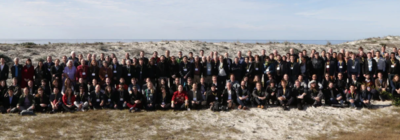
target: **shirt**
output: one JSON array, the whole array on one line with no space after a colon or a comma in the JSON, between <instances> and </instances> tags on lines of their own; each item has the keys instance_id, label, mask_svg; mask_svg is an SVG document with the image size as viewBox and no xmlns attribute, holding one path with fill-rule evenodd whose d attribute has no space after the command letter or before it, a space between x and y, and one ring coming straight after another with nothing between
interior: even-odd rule
<instances>
[{"instance_id":1,"label":"shirt","mask_svg":"<svg viewBox=\"0 0 400 140\"><path fill-rule=\"evenodd\" d=\"M75 66L72 66L70 69L67 65L67 68L66 66L63 72L64 74L65 72L68 76L68 79L69 77L72 81L75 77L75 74L76 70Z\"/></svg>"},{"instance_id":2,"label":"shirt","mask_svg":"<svg viewBox=\"0 0 400 140\"><path fill-rule=\"evenodd\" d=\"M18 77L18 66L17 65L13 65L15 66L15 77Z\"/></svg>"}]
</instances>

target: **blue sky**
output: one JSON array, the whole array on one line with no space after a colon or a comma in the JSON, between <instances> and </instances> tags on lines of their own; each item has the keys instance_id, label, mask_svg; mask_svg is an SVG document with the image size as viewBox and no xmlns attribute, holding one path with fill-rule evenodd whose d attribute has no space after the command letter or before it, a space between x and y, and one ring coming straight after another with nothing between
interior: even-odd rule
<instances>
[{"instance_id":1,"label":"blue sky","mask_svg":"<svg viewBox=\"0 0 400 140\"><path fill-rule=\"evenodd\" d=\"M256 39L269 40L273 39L294 40L349 40L388 35L400 35L400 0L390 0L285 0L1 0L0 6L0 39Z\"/></svg>"}]
</instances>

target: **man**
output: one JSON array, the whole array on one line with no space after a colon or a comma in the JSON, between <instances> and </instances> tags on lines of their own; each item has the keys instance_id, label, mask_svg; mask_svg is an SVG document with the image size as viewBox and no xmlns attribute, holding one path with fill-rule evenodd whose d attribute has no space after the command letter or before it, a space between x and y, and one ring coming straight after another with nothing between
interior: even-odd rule
<instances>
[{"instance_id":1,"label":"man","mask_svg":"<svg viewBox=\"0 0 400 140\"><path fill-rule=\"evenodd\" d=\"M231 67L233 62L232 59L229 58L229 54L226 52L224 56L225 57L224 60L228 66L228 74L230 74Z\"/></svg>"},{"instance_id":2,"label":"man","mask_svg":"<svg viewBox=\"0 0 400 140\"><path fill-rule=\"evenodd\" d=\"M148 64L149 60L148 58L144 57L145 53L144 55L144 51L140 51L140 55L139 59L142 59L143 60L143 64L146 65Z\"/></svg>"},{"instance_id":3,"label":"man","mask_svg":"<svg viewBox=\"0 0 400 140\"><path fill-rule=\"evenodd\" d=\"M236 98L236 94L235 90L232 89L232 84L230 83L226 83L226 88L222 93L222 99L223 97L222 105L227 107L226 110L231 109L233 109L235 105L236 104L237 104L235 100L237 97Z\"/></svg>"},{"instance_id":4,"label":"man","mask_svg":"<svg viewBox=\"0 0 400 140\"><path fill-rule=\"evenodd\" d=\"M191 108L196 109L201 109L203 105L204 103L205 105L204 99L206 99L202 97L204 97L202 91L198 89L198 85L195 83L193 83L192 88L189 92L188 90L188 96Z\"/></svg>"},{"instance_id":5,"label":"man","mask_svg":"<svg viewBox=\"0 0 400 140\"><path fill-rule=\"evenodd\" d=\"M46 69L49 74L51 71L52 66L56 65L53 63L52 56L47 56L46 62L43 64L43 69L44 67L45 71ZM51 75L47 75L46 79L48 80L46 81L51 81L48 83L51 83L52 77Z\"/></svg>"},{"instance_id":6,"label":"man","mask_svg":"<svg viewBox=\"0 0 400 140\"><path fill-rule=\"evenodd\" d=\"M119 109L121 110L125 108L128 100L129 99L129 95L127 91L128 90L123 89L124 85L123 83L119 83L119 87L117 91L116 92L115 91L116 95L114 99L112 99L114 103L114 107L115 109Z\"/></svg>"},{"instance_id":7,"label":"man","mask_svg":"<svg viewBox=\"0 0 400 140\"><path fill-rule=\"evenodd\" d=\"M85 61L83 58L81 61L81 65L78 66L76 70L75 76L75 80L78 81L81 77L83 81L85 84L87 81L88 68L85 63Z\"/></svg>"},{"instance_id":8,"label":"man","mask_svg":"<svg viewBox=\"0 0 400 140\"><path fill-rule=\"evenodd\" d=\"M310 82L310 87L307 93L311 98L314 102L312 106L314 107L321 106L322 104L321 100L322 102L323 93L317 88L317 84L315 80L314 80Z\"/></svg>"},{"instance_id":9,"label":"man","mask_svg":"<svg viewBox=\"0 0 400 140\"><path fill-rule=\"evenodd\" d=\"M252 94L253 98L253 104L257 106L257 108L259 108L264 109L266 104L267 98L267 93L262 89L262 85L259 81L257 84L256 82L256 88L257 89L253 90Z\"/></svg>"},{"instance_id":10,"label":"man","mask_svg":"<svg viewBox=\"0 0 400 140\"><path fill-rule=\"evenodd\" d=\"M378 50L375 54L375 56L374 60L376 61L377 65L377 73L380 72L383 74L383 77L387 78L386 74L387 74L386 64L386 60L382 57L381 56L379 51Z\"/></svg>"},{"instance_id":11,"label":"man","mask_svg":"<svg viewBox=\"0 0 400 140\"><path fill-rule=\"evenodd\" d=\"M19 58L15 57L17 58L14 58L14 64L11 68L11 70L12 78L16 78L18 82L18 85L20 85L22 78L22 67L23 69L22 65L19 64Z\"/></svg>"},{"instance_id":12,"label":"man","mask_svg":"<svg viewBox=\"0 0 400 140\"><path fill-rule=\"evenodd\" d=\"M276 95L277 98L281 105L284 111L285 110L289 110L288 106L290 106L292 104L293 100L291 90L288 86L287 88L287 81L283 80L281 82L282 87L278 92Z\"/></svg>"},{"instance_id":13,"label":"man","mask_svg":"<svg viewBox=\"0 0 400 140\"><path fill-rule=\"evenodd\" d=\"M127 63L126 67L121 68L124 69L121 71L124 71L124 75L121 76L125 78L125 81L127 81L127 84L131 84L131 79L134 77L136 77L136 71L134 65L133 67L130 60L126 60L126 65Z\"/></svg>"},{"instance_id":14,"label":"man","mask_svg":"<svg viewBox=\"0 0 400 140\"><path fill-rule=\"evenodd\" d=\"M191 52L189 52L188 62L191 63L195 62L194 61L193 53Z\"/></svg>"},{"instance_id":15,"label":"man","mask_svg":"<svg viewBox=\"0 0 400 140\"><path fill-rule=\"evenodd\" d=\"M237 53L237 57L239 60L239 64L242 65L244 64L244 58L242 56L241 51L238 51Z\"/></svg>"},{"instance_id":16,"label":"man","mask_svg":"<svg viewBox=\"0 0 400 140\"><path fill-rule=\"evenodd\" d=\"M240 83L240 87L235 90L237 99L238 106L239 104L238 109L240 109L247 110L248 108L250 96L247 89L245 85L245 81L243 81Z\"/></svg>"},{"instance_id":17,"label":"man","mask_svg":"<svg viewBox=\"0 0 400 140\"><path fill-rule=\"evenodd\" d=\"M327 53L327 59L324 66L324 75L329 74L330 78L335 77L336 70L337 68L337 64L338 66L336 59L333 59L330 53Z\"/></svg>"},{"instance_id":18,"label":"man","mask_svg":"<svg viewBox=\"0 0 400 140\"><path fill-rule=\"evenodd\" d=\"M193 82L192 78L189 77L187 80L187 81L184 85L184 91L188 92L192 90L193 86L192 88Z\"/></svg>"},{"instance_id":19,"label":"man","mask_svg":"<svg viewBox=\"0 0 400 140\"><path fill-rule=\"evenodd\" d=\"M360 93L359 95L360 103L361 103L360 107L365 107L370 108L371 106L371 101L370 103L372 95L371 93L371 89L367 89L366 87L367 86L363 84L362 86L361 84L361 89L359 93Z\"/></svg>"},{"instance_id":20,"label":"man","mask_svg":"<svg viewBox=\"0 0 400 140\"><path fill-rule=\"evenodd\" d=\"M60 67L60 60L58 59L55 60L55 65L52 66L50 71L51 81L58 80L59 83L62 83L62 76L64 69L61 65Z\"/></svg>"},{"instance_id":21,"label":"man","mask_svg":"<svg viewBox=\"0 0 400 140\"><path fill-rule=\"evenodd\" d=\"M215 64L212 60L211 62L211 58L212 57L208 56L205 61L204 58L202 64L203 68L202 71L204 79L206 83L211 83L211 77L217 72L215 72L216 70L214 66Z\"/></svg>"},{"instance_id":22,"label":"man","mask_svg":"<svg viewBox=\"0 0 400 140\"><path fill-rule=\"evenodd\" d=\"M147 68L145 64L145 59L141 58L139 58L139 65L137 65L136 69L136 73L139 85L140 85L144 84L144 80L148 77L147 74Z\"/></svg>"},{"instance_id":23,"label":"man","mask_svg":"<svg viewBox=\"0 0 400 140\"><path fill-rule=\"evenodd\" d=\"M1 62L0 67L0 81L5 80L9 79L8 78L9 72L9 68L7 64L6 63L4 58L0 58L0 64Z\"/></svg>"},{"instance_id":24,"label":"man","mask_svg":"<svg viewBox=\"0 0 400 140\"><path fill-rule=\"evenodd\" d=\"M297 106L298 110L303 110L304 107L303 106L306 101L308 101L309 96L307 96L305 87L301 86L301 82L300 84L299 80L296 80L294 85L292 89L291 90L291 91L296 99L297 103Z\"/></svg>"},{"instance_id":25,"label":"man","mask_svg":"<svg viewBox=\"0 0 400 140\"><path fill-rule=\"evenodd\" d=\"M104 99L103 94L101 91L101 89L100 85L96 85L95 91L93 91L90 95L89 101L89 105L92 109L97 110L95 109L100 109L102 108L104 104L104 100L102 99Z\"/></svg>"},{"instance_id":26,"label":"man","mask_svg":"<svg viewBox=\"0 0 400 140\"><path fill-rule=\"evenodd\" d=\"M179 69L181 78L181 82L184 82L181 84L185 85L186 82L188 77L192 77L193 72L193 68L192 64L188 62L188 58L185 56L184 55L182 62L180 63L180 67Z\"/></svg>"},{"instance_id":27,"label":"man","mask_svg":"<svg viewBox=\"0 0 400 140\"><path fill-rule=\"evenodd\" d=\"M16 107L17 110L18 108L18 111L28 110L29 111L33 111L35 108L35 102L34 97L31 93L30 95L29 92L28 88L24 88L23 93L24 94L20 96L18 103ZM12 110L11 112L17 112L13 110Z\"/></svg>"},{"instance_id":28,"label":"man","mask_svg":"<svg viewBox=\"0 0 400 140\"><path fill-rule=\"evenodd\" d=\"M214 110L213 108L216 103L218 103L219 104L222 99L221 97L221 93L217 92L216 87L214 84L212 84L210 90L206 93L207 103L205 104L210 105L210 109L213 110Z\"/></svg>"},{"instance_id":29,"label":"man","mask_svg":"<svg viewBox=\"0 0 400 140\"><path fill-rule=\"evenodd\" d=\"M354 85L351 85L349 89L349 92L346 97L347 101L348 102L350 103L350 107L353 108L355 108L359 106L360 105L359 98L359 94L356 90Z\"/></svg>"},{"instance_id":30,"label":"man","mask_svg":"<svg viewBox=\"0 0 400 140\"><path fill-rule=\"evenodd\" d=\"M194 59L193 68L194 66L193 79L194 83L199 83L200 81L201 75L202 77L202 72L203 68L202 64L199 59L200 58L196 56Z\"/></svg>"},{"instance_id":31,"label":"man","mask_svg":"<svg viewBox=\"0 0 400 140\"><path fill-rule=\"evenodd\" d=\"M319 58L319 54L320 53L316 52L315 51L314 58L312 58L312 63L313 71L312 73L317 75L317 82L321 82L323 77L323 72L324 72L323 68L324 64L324 60L320 57Z\"/></svg>"},{"instance_id":32,"label":"man","mask_svg":"<svg viewBox=\"0 0 400 140\"><path fill-rule=\"evenodd\" d=\"M2 106L3 106L3 110L0 110L3 113L11 113L12 109L14 112L16 109L17 104L19 99L14 94L14 90L10 88L6 91L8 92L4 95L2 103L3 103Z\"/></svg>"},{"instance_id":33,"label":"man","mask_svg":"<svg viewBox=\"0 0 400 140\"><path fill-rule=\"evenodd\" d=\"M182 60L183 60L183 56L181 51L179 51L178 54L178 58L176 58L176 62L179 64L181 64Z\"/></svg>"},{"instance_id":34,"label":"man","mask_svg":"<svg viewBox=\"0 0 400 140\"><path fill-rule=\"evenodd\" d=\"M178 86L178 91L174 92L174 93L171 100L171 108L174 108L176 110L182 110L187 109L189 104L188 103L188 97L186 92L184 91L183 90L183 86L181 85Z\"/></svg>"},{"instance_id":35,"label":"man","mask_svg":"<svg viewBox=\"0 0 400 140\"><path fill-rule=\"evenodd\" d=\"M150 59L153 59L155 63L156 66L160 60L160 58L158 56L158 52L156 51L153 52L153 57Z\"/></svg>"},{"instance_id":36,"label":"man","mask_svg":"<svg viewBox=\"0 0 400 140\"><path fill-rule=\"evenodd\" d=\"M79 64L79 60L76 56L75 52L73 51L72 50L71 55L68 59L68 60L72 60L73 63L76 68Z\"/></svg>"},{"instance_id":37,"label":"man","mask_svg":"<svg viewBox=\"0 0 400 140\"><path fill-rule=\"evenodd\" d=\"M350 78L348 84L347 89L349 89L352 84L356 90L359 90L361 85L361 84L358 80L357 82L357 78L355 74L351 75L351 80Z\"/></svg>"},{"instance_id":38,"label":"man","mask_svg":"<svg viewBox=\"0 0 400 140\"><path fill-rule=\"evenodd\" d=\"M342 106L344 102L342 92L340 92L336 87L335 89L334 84L333 82L329 82L328 87L325 91L324 95L325 99L327 105L338 106Z\"/></svg>"},{"instance_id":39,"label":"man","mask_svg":"<svg viewBox=\"0 0 400 140\"><path fill-rule=\"evenodd\" d=\"M347 61L348 75L348 77L351 77L351 75L356 75L357 79L360 77L361 69L359 59L357 59L355 54L354 53L350 53L351 57L351 59Z\"/></svg>"},{"instance_id":40,"label":"man","mask_svg":"<svg viewBox=\"0 0 400 140\"><path fill-rule=\"evenodd\" d=\"M169 73L169 66L167 61L166 60L164 55L161 55L160 59L157 65L158 70L157 72L159 77L158 81L160 82L162 78L163 79L167 82L168 85L168 81L170 80L168 80L170 76Z\"/></svg>"},{"instance_id":41,"label":"man","mask_svg":"<svg viewBox=\"0 0 400 140\"><path fill-rule=\"evenodd\" d=\"M282 80L283 76L283 75L287 74L288 70L286 63L287 62L282 61L281 56L279 55L277 56L276 57L276 72L275 70L276 77L275 77L277 81L278 81Z\"/></svg>"},{"instance_id":42,"label":"man","mask_svg":"<svg viewBox=\"0 0 400 140\"><path fill-rule=\"evenodd\" d=\"M139 92L136 86L133 86L131 91L130 89L129 92L129 99L127 103L127 105L129 108L129 112L132 112L134 110L136 112L138 112L142 106L141 103L142 99L143 101L143 97L142 93Z\"/></svg>"},{"instance_id":43,"label":"man","mask_svg":"<svg viewBox=\"0 0 400 140\"><path fill-rule=\"evenodd\" d=\"M375 86L378 93L378 96L381 101L383 101L383 97L381 93L385 91L387 91L388 85L386 81L387 81L387 80L383 78L383 74L380 72L378 72L378 78L375 79Z\"/></svg>"},{"instance_id":44,"label":"man","mask_svg":"<svg viewBox=\"0 0 400 140\"><path fill-rule=\"evenodd\" d=\"M386 44L382 44L381 47L381 54L379 55L384 56L386 53Z\"/></svg>"},{"instance_id":45,"label":"man","mask_svg":"<svg viewBox=\"0 0 400 140\"><path fill-rule=\"evenodd\" d=\"M296 56L292 55L290 57L290 64L289 62L290 68L289 73L289 77L291 81L292 82L296 81L298 77L300 74L300 65L295 61L295 57Z\"/></svg>"},{"instance_id":46,"label":"man","mask_svg":"<svg viewBox=\"0 0 400 140\"><path fill-rule=\"evenodd\" d=\"M217 81L218 79L218 84L225 85L226 85L226 80L229 72L228 70L228 66L226 62L224 60L222 55L220 56L219 57L219 61L217 62L218 70L218 76Z\"/></svg>"},{"instance_id":47,"label":"man","mask_svg":"<svg viewBox=\"0 0 400 140\"><path fill-rule=\"evenodd\" d=\"M105 81L107 78L111 78L112 80L113 74L113 73L111 69L110 69L107 61L103 61L103 66L99 71L100 84L103 85L105 84Z\"/></svg>"},{"instance_id":48,"label":"man","mask_svg":"<svg viewBox=\"0 0 400 140\"><path fill-rule=\"evenodd\" d=\"M377 63L376 63L375 59L372 58L372 55L369 51L367 54L367 59L364 59L364 66L362 70L363 70L363 74L366 75L368 75L373 78L376 78L377 67Z\"/></svg>"},{"instance_id":49,"label":"man","mask_svg":"<svg viewBox=\"0 0 400 140\"><path fill-rule=\"evenodd\" d=\"M391 86L392 84L392 83L394 75L398 74L399 72L399 61L395 58L395 54L393 53L391 53L390 56L390 60L387 60L386 62L388 66L388 79Z\"/></svg>"},{"instance_id":50,"label":"man","mask_svg":"<svg viewBox=\"0 0 400 140\"><path fill-rule=\"evenodd\" d=\"M112 73L113 77L113 79L112 77L113 85L118 85L119 83L119 79L125 75L125 71L123 70L125 70L122 65L119 64L117 58L113 58L111 68Z\"/></svg>"}]
</instances>

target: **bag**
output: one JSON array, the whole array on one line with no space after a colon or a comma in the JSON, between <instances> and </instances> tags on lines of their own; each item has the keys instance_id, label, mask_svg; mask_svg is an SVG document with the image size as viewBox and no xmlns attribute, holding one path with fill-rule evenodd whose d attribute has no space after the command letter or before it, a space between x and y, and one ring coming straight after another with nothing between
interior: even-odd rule
<instances>
[{"instance_id":1,"label":"bag","mask_svg":"<svg viewBox=\"0 0 400 140\"><path fill-rule=\"evenodd\" d=\"M21 117L22 116L34 115L36 114L32 111L26 110L24 110L20 112Z\"/></svg>"},{"instance_id":2,"label":"bag","mask_svg":"<svg viewBox=\"0 0 400 140\"><path fill-rule=\"evenodd\" d=\"M214 102L212 107L211 108L212 111L220 111L220 106L221 106L219 102Z\"/></svg>"}]
</instances>

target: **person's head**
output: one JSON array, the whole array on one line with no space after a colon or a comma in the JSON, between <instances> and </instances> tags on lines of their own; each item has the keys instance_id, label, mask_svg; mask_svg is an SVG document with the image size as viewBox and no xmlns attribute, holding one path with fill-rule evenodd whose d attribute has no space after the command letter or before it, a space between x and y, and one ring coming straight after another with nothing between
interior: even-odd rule
<instances>
[{"instance_id":1,"label":"person's head","mask_svg":"<svg viewBox=\"0 0 400 140\"><path fill-rule=\"evenodd\" d=\"M246 82L245 81L241 81L240 85L241 85L242 88L245 88L246 84Z\"/></svg>"},{"instance_id":2,"label":"person's head","mask_svg":"<svg viewBox=\"0 0 400 140\"><path fill-rule=\"evenodd\" d=\"M372 58L372 56L371 52L368 52L367 54L367 58L370 59Z\"/></svg>"},{"instance_id":3,"label":"person's head","mask_svg":"<svg viewBox=\"0 0 400 140\"><path fill-rule=\"evenodd\" d=\"M222 63L224 58L223 57L221 54L219 57L219 61Z\"/></svg>"},{"instance_id":4,"label":"person's head","mask_svg":"<svg viewBox=\"0 0 400 140\"><path fill-rule=\"evenodd\" d=\"M79 92L81 93L85 92L83 85L80 85L79 88Z\"/></svg>"},{"instance_id":5,"label":"person's head","mask_svg":"<svg viewBox=\"0 0 400 140\"><path fill-rule=\"evenodd\" d=\"M392 52L390 55L390 57L393 61L395 58L395 53Z\"/></svg>"},{"instance_id":6,"label":"person's head","mask_svg":"<svg viewBox=\"0 0 400 140\"><path fill-rule=\"evenodd\" d=\"M27 87L25 87L23 91L25 96L29 94L29 88Z\"/></svg>"},{"instance_id":7,"label":"person's head","mask_svg":"<svg viewBox=\"0 0 400 140\"><path fill-rule=\"evenodd\" d=\"M197 85L198 84L194 83L192 85L192 90L195 91L197 90Z\"/></svg>"},{"instance_id":8,"label":"person's head","mask_svg":"<svg viewBox=\"0 0 400 140\"><path fill-rule=\"evenodd\" d=\"M312 75L312 80L317 80L317 75L315 74Z\"/></svg>"},{"instance_id":9,"label":"person's head","mask_svg":"<svg viewBox=\"0 0 400 140\"><path fill-rule=\"evenodd\" d=\"M183 62L186 63L187 63L188 59L187 56L184 56L183 58Z\"/></svg>"},{"instance_id":10,"label":"person's head","mask_svg":"<svg viewBox=\"0 0 400 140\"><path fill-rule=\"evenodd\" d=\"M8 91L7 91L9 96L13 96L14 94L14 90L11 88L9 88Z\"/></svg>"},{"instance_id":11,"label":"person's head","mask_svg":"<svg viewBox=\"0 0 400 140\"><path fill-rule=\"evenodd\" d=\"M230 78L231 82L234 82L235 80L235 75L234 74L230 74Z\"/></svg>"},{"instance_id":12,"label":"person's head","mask_svg":"<svg viewBox=\"0 0 400 140\"><path fill-rule=\"evenodd\" d=\"M175 83L177 86L180 82L179 83L180 80L177 76L175 79Z\"/></svg>"},{"instance_id":13,"label":"person's head","mask_svg":"<svg viewBox=\"0 0 400 140\"><path fill-rule=\"evenodd\" d=\"M288 74L284 74L283 79L285 80L289 80L289 78Z\"/></svg>"},{"instance_id":14,"label":"person's head","mask_svg":"<svg viewBox=\"0 0 400 140\"><path fill-rule=\"evenodd\" d=\"M95 90L95 92L100 92L100 88L101 90L100 85L96 85Z\"/></svg>"},{"instance_id":15,"label":"person's head","mask_svg":"<svg viewBox=\"0 0 400 140\"><path fill-rule=\"evenodd\" d=\"M341 80L343 79L343 74L342 73L338 73L338 79Z\"/></svg>"},{"instance_id":16,"label":"person's head","mask_svg":"<svg viewBox=\"0 0 400 140\"><path fill-rule=\"evenodd\" d=\"M200 56L204 56L204 50L200 50L199 53Z\"/></svg>"},{"instance_id":17,"label":"person's head","mask_svg":"<svg viewBox=\"0 0 400 140\"><path fill-rule=\"evenodd\" d=\"M295 82L295 86L298 87L300 87L300 83L297 79Z\"/></svg>"},{"instance_id":18,"label":"person's head","mask_svg":"<svg viewBox=\"0 0 400 140\"><path fill-rule=\"evenodd\" d=\"M6 81L5 80L1 80L0 83L0 84L2 87L6 87Z\"/></svg>"},{"instance_id":19,"label":"person's head","mask_svg":"<svg viewBox=\"0 0 400 140\"><path fill-rule=\"evenodd\" d=\"M191 84L192 82L192 81L191 77L188 77L187 80L188 84Z\"/></svg>"},{"instance_id":20,"label":"person's head","mask_svg":"<svg viewBox=\"0 0 400 140\"><path fill-rule=\"evenodd\" d=\"M317 52L314 53L314 58L319 58L319 53Z\"/></svg>"},{"instance_id":21,"label":"person's head","mask_svg":"<svg viewBox=\"0 0 400 140\"><path fill-rule=\"evenodd\" d=\"M330 77L328 73L325 74L325 79L328 80L329 80Z\"/></svg>"},{"instance_id":22,"label":"person's head","mask_svg":"<svg viewBox=\"0 0 400 140\"><path fill-rule=\"evenodd\" d=\"M399 82L399 75L396 74L393 78L393 82Z\"/></svg>"},{"instance_id":23,"label":"person's head","mask_svg":"<svg viewBox=\"0 0 400 140\"><path fill-rule=\"evenodd\" d=\"M298 81L303 81L303 76L301 75L298 76Z\"/></svg>"},{"instance_id":24,"label":"person's head","mask_svg":"<svg viewBox=\"0 0 400 140\"><path fill-rule=\"evenodd\" d=\"M328 86L331 90L332 89L334 85L333 82L329 82Z\"/></svg>"},{"instance_id":25,"label":"person's head","mask_svg":"<svg viewBox=\"0 0 400 140\"><path fill-rule=\"evenodd\" d=\"M227 81L226 86L229 91L231 89L231 85L232 85L229 81L228 83Z\"/></svg>"},{"instance_id":26,"label":"person's head","mask_svg":"<svg viewBox=\"0 0 400 140\"><path fill-rule=\"evenodd\" d=\"M182 85L178 85L178 91L181 92L183 91L183 86Z\"/></svg>"},{"instance_id":27,"label":"person's head","mask_svg":"<svg viewBox=\"0 0 400 140\"><path fill-rule=\"evenodd\" d=\"M287 82L286 80L282 80L281 82L282 88L286 88Z\"/></svg>"},{"instance_id":28,"label":"person's head","mask_svg":"<svg viewBox=\"0 0 400 140\"><path fill-rule=\"evenodd\" d=\"M26 65L32 65L32 63L31 59L28 58L26 61Z\"/></svg>"},{"instance_id":29,"label":"person's head","mask_svg":"<svg viewBox=\"0 0 400 140\"><path fill-rule=\"evenodd\" d=\"M103 67L106 68L108 68L108 62L106 61L101 62L103 63Z\"/></svg>"},{"instance_id":30,"label":"person's head","mask_svg":"<svg viewBox=\"0 0 400 140\"><path fill-rule=\"evenodd\" d=\"M386 45L384 44L382 44L381 48L382 52L385 52L386 48Z\"/></svg>"},{"instance_id":31,"label":"person's head","mask_svg":"<svg viewBox=\"0 0 400 140\"><path fill-rule=\"evenodd\" d=\"M47 80L46 79L42 79L41 81L41 85L44 86L48 85L47 84Z\"/></svg>"},{"instance_id":32,"label":"person's head","mask_svg":"<svg viewBox=\"0 0 400 140\"><path fill-rule=\"evenodd\" d=\"M291 63L295 62L295 58L294 55L291 55L290 58L290 62L293 62Z\"/></svg>"},{"instance_id":33,"label":"person's head","mask_svg":"<svg viewBox=\"0 0 400 140\"><path fill-rule=\"evenodd\" d=\"M217 76L213 75L215 76L212 76L212 80L213 82L217 82Z\"/></svg>"},{"instance_id":34,"label":"person's head","mask_svg":"<svg viewBox=\"0 0 400 140\"><path fill-rule=\"evenodd\" d=\"M361 84L361 90L366 90L366 85L365 84Z\"/></svg>"},{"instance_id":35,"label":"person's head","mask_svg":"<svg viewBox=\"0 0 400 140\"><path fill-rule=\"evenodd\" d=\"M28 82L28 86L32 88L34 85L32 80L29 80Z\"/></svg>"},{"instance_id":36,"label":"person's head","mask_svg":"<svg viewBox=\"0 0 400 140\"><path fill-rule=\"evenodd\" d=\"M74 58L76 57L76 55L74 51L71 52L71 57Z\"/></svg>"},{"instance_id":37,"label":"person's head","mask_svg":"<svg viewBox=\"0 0 400 140\"><path fill-rule=\"evenodd\" d=\"M242 55L240 50L239 52L238 50L237 55L237 57L241 58L241 54Z\"/></svg>"},{"instance_id":38,"label":"person's head","mask_svg":"<svg viewBox=\"0 0 400 140\"><path fill-rule=\"evenodd\" d=\"M68 96L72 96L72 89L71 88L67 88L65 91L65 94Z\"/></svg>"},{"instance_id":39,"label":"person's head","mask_svg":"<svg viewBox=\"0 0 400 140\"><path fill-rule=\"evenodd\" d=\"M73 61L72 60L68 60L67 65L70 69L73 65Z\"/></svg>"},{"instance_id":40,"label":"person's head","mask_svg":"<svg viewBox=\"0 0 400 140\"><path fill-rule=\"evenodd\" d=\"M356 80L356 75L354 74L352 74L352 79L355 80Z\"/></svg>"},{"instance_id":41,"label":"person's head","mask_svg":"<svg viewBox=\"0 0 400 140\"><path fill-rule=\"evenodd\" d=\"M375 51L375 56L378 57L380 57L380 52L378 50L376 53Z\"/></svg>"},{"instance_id":42,"label":"person's head","mask_svg":"<svg viewBox=\"0 0 400 140\"><path fill-rule=\"evenodd\" d=\"M181 58L182 56L182 52L180 50L178 53L178 57Z\"/></svg>"},{"instance_id":43,"label":"person's head","mask_svg":"<svg viewBox=\"0 0 400 140\"><path fill-rule=\"evenodd\" d=\"M15 76L13 79L13 85L17 85L18 84L18 80Z\"/></svg>"},{"instance_id":44,"label":"person's head","mask_svg":"<svg viewBox=\"0 0 400 140\"><path fill-rule=\"evenodd\" d=\"M114 65L119 63L118 62L118 61L116 57L114 58L113 58L112 62Z\"/></svg>"},{"instance_id":45,"label":"person's head","mask_svg":"<svg viewBox=\"0 0 400 140\"><path fill-rule=\"evenodd\" d=\"M92 79L92 85L97 85L97 81L94 77L94 79Z\"/></svg>"},{"instance_id":46,"label":"person's head","mask_svg":"<svg viewBox=\"0 0 400 140\"><path fill-rule=\"evenodd\" d=\"M315 89L316 87L316 80L315 82L314 80L310 82L310 88Z\"/></svg>"},{"instance_id":47,"label":"person's head","mask_svg":"<svg viewBox=\"0 0 400 140\"><path fill-rule=\"evenodd\" d=\"M355 86L354 85L350 85L349 89L350 89L351 92L354 92L355 88Z\"/></svg>"},{"instance_id":48,"label":"person's head","mask_svg":"<svg viewBox=\"0 0 400 140\"><path fill-rule=\"evenodd\" d=\"M165 51L165 56L168 57L169 57L170 53L170 51L168 50Z\"/></svg>"},{"instance_id":49,"label":"person's head","mask_svg":"<svg viewBox=\"0 0 400 140\"><path fill-rule=\"evenodd\" d=\"M140 57L143 58L144 56L144 51L140 51Z\"/></svg>"},{"instance_id":50,"label":"person's head","mask_svg":"<svg viewBox=\"0 0 400 140\"><path fill-rule=\"evenodd\" d=\"M378 78L381 79L382 79L382 73L380 72L378 72Z\"/></svg>"},{"instance_id":51,"label":"person's head","mask_svg":"<svg viewBox=\"0 0 400 140\"><path fill-rule=\"evenodd\" d=\"M370 79L370 75L368 74L366 74L365 77L368 81Z\"/></svg>"},{"instance_id":52,"label":"person's head","mask_svg":"<svg viewBox=\"0 0 400 140\"><path fill-rule=\"evenodd\" d=\"M262 90L262 84L259 82L256 83L256 88L258 91Z\"/></svg>"}]
</instances>

